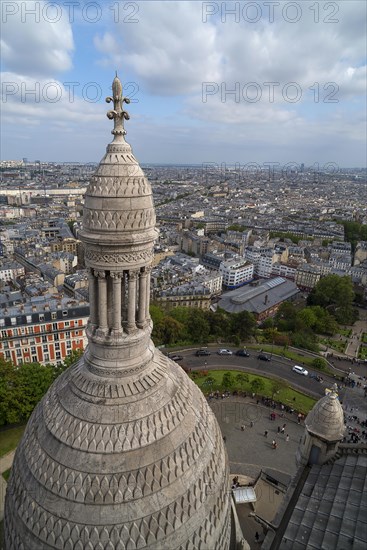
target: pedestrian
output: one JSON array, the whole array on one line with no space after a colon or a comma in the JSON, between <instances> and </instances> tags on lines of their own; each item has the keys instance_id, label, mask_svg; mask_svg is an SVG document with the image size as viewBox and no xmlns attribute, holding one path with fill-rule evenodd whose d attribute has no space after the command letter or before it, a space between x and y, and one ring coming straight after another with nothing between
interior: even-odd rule
<instances>
[{"instance_id":1,"label":"pedestrian","mask_svg":"<svg viewBox=\"0 0 367 550\"><path fill-rule=\"evenodd\" d=\"M280 431L281 434L284 434L285 433L285 429L283 426Z\"/></svg>"},{"instance_id":2,"label":"pedestrian","mask_svg":"<svg viewBox=\"0 0 367 550\"><path fill-rule=\"evenodd\" d=\"M250 423L250 427L252 428L254 426L254 422L252 420Z\"/></svg>"},{"instance_id":3,"label":"pedestrian","mask_svg":"<svg viewBox=\"0 0 367 550\"><path fill-rule=\"evenodd\" d=\"M268 433L268 431L266 430L265 430L264 435L267 439Z\"/></svg>"},{"instance_id":4,"label":"pedestrian","mask_svg":"<svg viewBox=\"0 0 367 550\"><path fill-rule=\"evenodd\" d=\"M272 444L272 448L275 449L276 447L276 442L273 438Z\"/></svg>"},{"instance_id":5,"label":"pedestrian","mask_svg":"<svg viewBox=\"0 0 367 550\"><path fill-rule=\"evenodd\" d=\"M279 425L277 428L277 433L279 434L281 429Z\"/></svg>"},{"instance_id":6,"label":"pedestrian","mask_svg":"<svg viewBox=\"0 0 367 550\"><path fill-rule=\"evenodd\" d=\"M223 440L225 444L226 441L226 436L223 436Z\"/></svg>"},{"instance_id":7,"label":"pedestrian","mask_svg":"<svg viewBox=\"0 0 367 550\"><path fill-rule=\"evenodd\" d=\"M286 438L286 442L290 441L289 440L289 436L287 433Z\"/></svg>"},{"instance_id":8,"label":"pedestrian","mask_svg":"<svg viewBox=\"0 0 367 550\"><path fill-rule=\"evenodd\" d=\"M245 431L245 425L241 425L241 431Z\"/></svg>"},{"instance_id":9,"label":"pedestrian","mask_svg":"<svg viewBox=\"0 0 367 550\"><path fill-rule=\"evenodd\" d=\"M260 538L259 534L256 530L255 536L255 540L258 544L259 541L259 537Z\"/></svg>"}]
</instances>

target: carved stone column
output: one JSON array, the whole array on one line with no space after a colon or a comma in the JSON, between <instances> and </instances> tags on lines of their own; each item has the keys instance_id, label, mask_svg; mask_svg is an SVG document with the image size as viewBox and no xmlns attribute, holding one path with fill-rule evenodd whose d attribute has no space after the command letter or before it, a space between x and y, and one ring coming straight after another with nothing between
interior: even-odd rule
<instances>
[{"instance_id":1,"label":"carved stone column","mask_svg":"<svg viewBox=\"0 0 367 550\"><path fill-rule=\"evenodd\" d=\"M96 279L95 277L92 269L91 268L88 272L89 290L89 295L90 317L90 323L95 327L98 323L96 312L97 295L96 288Z\"/></svg>"},{"instance_id":2,"label":"carved stone column","mask_svg":"<svg viewBox=\"0 0 367 550\"><path fill-rule=\"evenodd\" d=\"M112 281L112 298L113 310L112 329L115 335L122 335L121 318L121 279L124 274L117 272L111 272L110 274Z\"/></svg>"},{"instance_id":3,"label":"carved stone column","mask_svg":"<svg viewBox=\"0 0 367 550\"><path fill-rule=\"evenodd\" d=\"M134 332L136 329L136 284L138 275L137 271L130 270L128 274L128 315L127 332Z\"/></svg>"},{"instance_id":4,"label":"carved stone column","mask_svg":"<svg viewBox=\"0 0 367 550\"><path fill-rule=\"evenodd\" d=\"M146 283L147 275L147 271L142 271L139 275L139 293L138 316L137 323L139 328L143 328L145 324L146 318L146 304L147 282Z\"/></svg>"},{"instance_id":5,"label":"carved stone column","mask_svg":"<svg viewBox=\"0 0 367 550\"><path fill-rule=\"evenodd\" d=\"M149 307L150 305L150 292L151 274L152 266L148 266L144 269L147 275L146 280L146 290L145 311L145 316L146 320L150 319Z\"/></svg>"},{"instance_id":6,"label":"carved stone column","mask_svg":"<svg viewBox=\"0 0 367 550\"><path fill-rule=\"evenodd\" d=\"M98 280L98 318L99 322L98 325L98 329L104 333L106 333L108 329L107 314L107 284L106 275L105 271L95 271L94 273Z\"/></svg>"}]
</instances>

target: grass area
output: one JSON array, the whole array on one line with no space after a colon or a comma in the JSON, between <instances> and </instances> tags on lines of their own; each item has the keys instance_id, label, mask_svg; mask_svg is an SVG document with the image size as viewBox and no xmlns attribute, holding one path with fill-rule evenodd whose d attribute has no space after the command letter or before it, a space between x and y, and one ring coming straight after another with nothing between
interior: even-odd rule
<instances>
[{"instance_id":1,"label":"grass area","mask_svg":"<svg viewBox=\"0 0 367 550\"><path fill-rule=\"evenodd\" d=\"M322 345L323 344L329 348L333 349L341 353L345 352L346 345L346 341L343 339L339 340L335 340L330 338L320 338L319 341Z\"/></svg>"},{"instance_id":2,"label":"grass area","mask_svg":"<svg viewBox=\"0 0 367 550\"><path fill-rule=\"evenodd\" d=\"M367 344L367 334L365 331L362 335L361 342L362 340L362 342Z\"/></svg>"},{"instance_id":3,"label":"grass area","mask_svg":"<svg viewBox=\"0 0 367 550\"><path fill-rule=\"evenodd\" d=\"M2 477L7 481L8 481L10 475L11 469L10 467L9 469L5 471L2 473Z\"/></svg>"},{"instance_id":4,"label":"grass area","mask_svg":"<svg viewBox=\"0 0 367 550\"><path fill-rule=\"evenodd\" d=\"M281 356L285 357L294 361L295 363L300 364L304 363L306 365L311 366L312 362L316 356L311 356L303 355L302 353L293 351L288 348L284 348L283 346L279 346L275 345L273 347L270 343L269 345L264 344L260 346L253 346L249 345L247 349L254 349L258 350L261 349L265 352L270 354L272 353Z\"/></svg>"},{"instance_id":5,"label":"grass area","mask_svg":"<svg viewBox=\"0 0 367 550\"><path fill-rule=\"evenodd\" d=\"M241 374L239 371L221 370L209 371L207 376L201 375L194 375L193 380L205 394L218 390L223 390L222 383L224 373L231 373L234 381L231 391L235 390L244 391L251 393L252 391L251 382L255 379L259 379L263 382L264 388L256 394L263 396L273 398L274 388L276 381L265 377L247 373L248 381L241 384L236 383L236 375ZM275 395L274 399L279 402L290 406L296 410L306 414L309 412L316 402L316 400L287 386L283 383ZM209 378L214 380L212 384L205 383Z\"/></svg>"},{"instance_id":6,"label":"grass area","mask_svg":"<svg viewBox=\"0 0 367 550\"><path fill-rule=\"evenodd\" d=\"M339 328L339 334L348 338L351 334L352 333L352 329L350 329L344 328L346 329Z\"/></svg>"},{"instance_id":7,"label":"grass area","mask_svg":"<svg viewBox=\"0 0 367 550\"><path fill-rule=\"evenodd\" d=\"M18 443L22 436L26 425L18 426L18 427L6 430L0 432L0 457L4 456L4 455L13 450L17 447Z\"/></svg>"}]
</instances>

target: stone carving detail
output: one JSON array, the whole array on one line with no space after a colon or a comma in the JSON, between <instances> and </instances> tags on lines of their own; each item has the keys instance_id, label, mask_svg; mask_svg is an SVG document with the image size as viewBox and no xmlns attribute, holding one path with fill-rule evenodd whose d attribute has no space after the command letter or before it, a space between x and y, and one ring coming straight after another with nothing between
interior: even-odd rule
<instances>
[{"instance_id":1,"label":"stone carving detail","mask_svg":"<svg viewBox=\"0 0 367 550\"><path fill-rule=\"evenodd\" d=\"M139 252L133 253L102 253L98 252L88 249L85 254L85 259L93 262L107 264L123 264L136 263L140 261L149 261L153 256L153 249L145 250Z\"/></svg>"},{"instance_id":2,"label":"stone carving detail","mask_svg":"<svg viewBox=\"0 0 367 550\"><path fill-rule=\"evenodd\" d=\"M178 498L168 506L148 516L124 524L102 525L77 524L72 521L67 521L47 511L23 490L21 476L17 476L14 482L14 494L18 515L33 534L45 543L49 544L52 548L100 550L109 547L104 545L111 541L111 550L120 548L141 548L158 542L176 531L198 513L207 497L205 484L200 493L198 486L191 486L185 494ZM228 502L226 498L226 483L222 484L222 489L206 519L216 530L219 526L221 518ZM200 538L209 536L200 527L191 540L200 542ZM200 543L193 546L184 546L184 548L202 548ZM83 546L78 545L81 541L85 541Z\"/></svg>"},{"instance_id":3,"label":"stone carving detail","mask_svg":"<svg viewBox=\"0 0 367 550\"><path fill-rule=\"evenodd\" d=\"M85 208L83 223L84 228L107 230L113 230L117 229L122 230L142 229L155 226L155 213L153 208L149 208L141 210L123 211L92 210Z\"/></svg>"},{"instance_id":4,"label":"stone carving detail","mask_svg":"<svg viewBox=\"0 0 367 550\"><path fill-rule=\"evenodd\" d=\"M86 379L82 369L84 368L83 362L79 362L72 380L73 384L81 391L88 395L95 397L114 398L124 397L132 395L136 395L156 386L165 374L164 369L158 365L153 370L149 370L146 374L140 375L133 385L122 382L121 377L114 383L103 381L105 380L98 381ZM124 370L124 375L135 374L143 369L140 366L135 369ZM97 369L97 373L106 373L106 369ZM88 366L88 371L93 372L93 370ZM112 373L116 375L116 368Z\"/></svg>"},{"instance_id":5,"label":"stone carving detail","mask_svg":"<svg viewBox=\"0 0 367 550\"><path fill-rule=\"evenodd\" d=\"M94 176L88 188L88 196L144 196L148 196L152 194L150 185L143 175L124 178L113 176L105 176L102 175L98 176Z\"/></svg>"},{"instance_id":6,"label":"stone carving detail","mask_svg":"<svg viewBox=\"0 0 367 550\"><path fill-rule=\"evenodd\" d=\"M24 441L24 455L32 473L44 487L63 498L77 502L116 504L141 498L159 490L172 483L197 463L206 443L206 430L213 427L197 423L194 430L186 441L172 453L154 464L143 468L127 472L100 475L92 473L81 472L61 465L45 453L39 445L34 432ZM199 477L198 486L200 491L204 490L205 477L212 472L211 482L220 474L219 465L216 461L216 456L212 455L203 478ZM220 434L215 429L215 449L219 442Z\"/></svg>"},{"instance_id":7,"label":"stone carving detail","mask_svg":"<svg viewBox=\"0 0 367 550\"><path fill-rule=\"evenodd\" d=\"M127 451L143 447L165 436L183 420L188 411L189 394L186 387L179 390L168 404L155 413L137 420L127 423L100 425L82 420L73 416L61 406L58 396L58 384L56 383L51 389L47 399L43 404L44 417L47 427L54 436L65 444L84 451L106 453Z\"/></svg>"}]
</instances>

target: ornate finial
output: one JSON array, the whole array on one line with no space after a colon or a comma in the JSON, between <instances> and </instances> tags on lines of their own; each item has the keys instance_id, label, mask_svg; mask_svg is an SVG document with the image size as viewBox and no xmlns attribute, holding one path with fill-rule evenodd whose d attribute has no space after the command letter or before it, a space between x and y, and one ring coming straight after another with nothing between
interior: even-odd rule
<instances>
[{"instance_id":1,"label":"ornate finial","mask_svg":"<svg viewBox=\"0 0 367 550\"><path fill-rule=\"evenodd\" d=\"M130 104L130 99L122 95L123 89L121 82L117 75L117 70L116 75L113 81L112 86L112 90L113 94L112 97L107 97L105 102L110 103L112 100L114 104L114 109L107 112L107 117L110 119L114 119L114 128L111 132L115 137L121 135L126 135L126 130L124 129L123 120L129 120L130 118L129 114L123 109L123 103Z\"/></svg>"},{"instance_id":2,"label":"ornate finial","mask_svg":"<svg viewBox=\"0 0 367 550\"><path fill-rule=\"evenodd\" d=\"M338 397L338 385L335 383L334 383L331 389L332 390L330 396L335 398Z\"/></svg>"}]
</instances>

